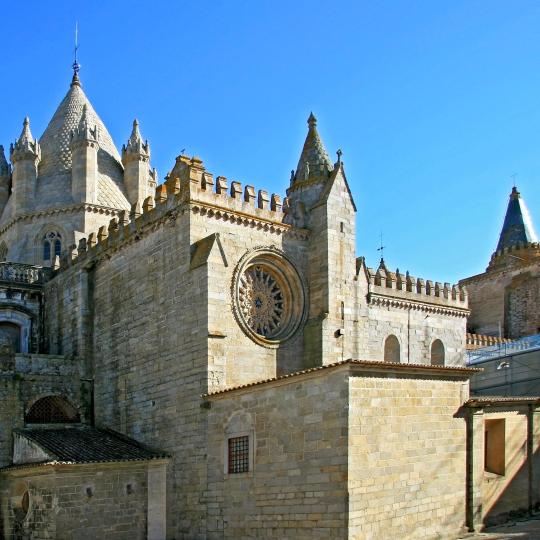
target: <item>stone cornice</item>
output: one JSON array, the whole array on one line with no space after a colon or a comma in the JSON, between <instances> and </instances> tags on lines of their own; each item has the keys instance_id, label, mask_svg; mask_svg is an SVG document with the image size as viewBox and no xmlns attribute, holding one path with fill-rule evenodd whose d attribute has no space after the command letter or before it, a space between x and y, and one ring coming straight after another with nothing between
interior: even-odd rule
<instances>
[{"instance_id":1,"label":"stone cornice","mask_svg":"<svg viewBox=\"0 0 540 540\"><path fill-rule=\"evenodd\" d=\"M94 204L83 203L60 207L55 207L35 212L18 215L0 227L0 235L6 232L18 222L25 221L29 222L36 218L47 216L51 216L60 214L71 213L79 211L83 211L91 213L99 213L112 216L116 216L123 210Z\"/></svg>"},{"instance_id":2,"label":"stone cornice","mask_svg":"<svg viewBox=\"0 0 540 540\"><path fill-rule=\"evenodd\" d=\"M404 299L393 296L370 292L367 296L367 300L369 305L385 307L394 307L400 309L410 309L443 315L447 315L461 317L467 317L470 313L470 309L456 307L442 303L432 303L424 301L418 301L410 299Z\"/></svg>"},{"instance_id":3,"label":"stone cornice","mask_svg":"<svg viewBox=\"0 0 540 540\"><path fill-rule=\"evenodd\" d=\"M224 207L207 202L194 199L190 199L189 202L192 213L211 218L226 221L240 225L251 227L255 227L262 230L276 234L281 234L288 233L293 235L302 239L307 239L309 235L309 230L295 227L292 225L284 223L281 221L271 219Z\"/></svg>"}]
</instances>

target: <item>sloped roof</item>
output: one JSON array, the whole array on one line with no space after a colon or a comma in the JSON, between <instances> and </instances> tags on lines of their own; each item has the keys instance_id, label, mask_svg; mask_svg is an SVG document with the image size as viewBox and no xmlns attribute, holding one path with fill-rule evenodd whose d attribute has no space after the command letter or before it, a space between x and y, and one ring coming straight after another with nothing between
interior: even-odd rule
<instances>
[{"instance_id":1,"label":"sloped roof","mask_svg":"<svg viewBox=\"0 0 540 540\"><path fill-rule=\"evenodd\" d=\"M51 428L20 429L14 430L15 433L38 445L44 452L50 456L51 462L74 463L114 462L121 461L142 461L155 459L168 458L167 454L153 450L135 440L113 431L81 425L79 426Z\"/></svg>"},{"instance_id":2,"label":"sloped roof","mask_svg":"<svg viewBox=\"0 0 540 540\"><path fill-rule=\"evenodd\" d=\"M41 152L41 159L38 166L38 178L35 197L35 209L39 210L72 205L71 177L72 157L70 147L71 133L79 124L85 108L89 125L97 127L99 147L98 154L98 178L97 205L119 209L129 209L130 205L127 199L123 178L123 168L120 156L107 129L87 98L78 80L74 79L66 95L58 107L39 141ZM2 215L2 222L8 221L13 215L13 202L11 196Z\"/></svg>"},{"instance_id":3,"label":"sloped roof","mask_svg":"<svg viewBox=\"0 0 540 540\"><path fill-rule=\"evenodd\" d=\"M497 251L512 247L522 243L529 243L538 241L529 212L517 188L513 187L507 209L504 222L497 247Z\"/></svg>"}]
</instances>

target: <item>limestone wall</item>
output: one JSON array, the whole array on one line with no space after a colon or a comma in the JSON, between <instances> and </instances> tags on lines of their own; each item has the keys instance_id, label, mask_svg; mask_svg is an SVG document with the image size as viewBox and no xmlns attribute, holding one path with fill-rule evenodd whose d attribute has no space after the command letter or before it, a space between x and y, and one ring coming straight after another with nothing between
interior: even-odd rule
<instances>
[{"instance_id":1,"label":"limestone wall","mask_svg":"<svg viewBox=\"0 0 540 540\"><path fill-rule=\"evenodd\" d=\"M349 435L349 538L379 540L393 538L416 539L456 538L465 524L465 470L466 429L464 418L458 414L468 393L466 378L458 377L448 378L440 374L389 373L358 374L350 378Z\"/></svg>"},{"instance_id":2,"label":"limestone wall","mask_svg":"<svg viewBox=\"0 0 540 540\"><path fill-rule=\"evenodd\" d=\"M113 465L95 464L72 466L51 466L14 469L0 473L1 485L0 498L3 520L3 538L30 538L37 540L93 540L100 538L122 540L127 539L147 539L147 465L137 463L125 465L117 463ZM28 513L23 511L21 498L28 492Z\"/></svg>"},{"instance_id":3,"label":"limestone wall","mask_svg":"<svg viewBox=\"0 0 540 540\"><path fill-rule=\"evenodd\" d=\"M469 332L498 336L500 331L503 337L516 338L526 335L538 333L540 325L540 273L537 263L525 265L520 265L514 262L498 271L492 271L465 279L460 282L467 287L469 294L469 299L471 314L468 324Z\"/></svg>"},{"instance_id":4,"label":"limestone wall","mask_svg":"<svg viewBox=\"0 0 540 540\"><path fill-rule=\"evenodd\" d=\"M208 505L207 538L290 538L301 539L324 538L350 538L347 529L347 393L348 372L343 371L324 373L317 377L292 380L209 398L208 421ZM252 465L247 473L227 474L227 439L243 433L248 434L253 444Z\"/></svg>"}]
</instances>

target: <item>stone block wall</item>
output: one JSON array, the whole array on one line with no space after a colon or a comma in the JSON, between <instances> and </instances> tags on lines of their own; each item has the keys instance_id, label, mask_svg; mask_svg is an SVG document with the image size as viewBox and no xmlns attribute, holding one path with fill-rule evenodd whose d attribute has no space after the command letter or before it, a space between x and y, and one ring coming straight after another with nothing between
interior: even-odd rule
<instances>
[{"instance_id":1,"label":"stone block wall","mask_svg":"<svg viewBox=\"0 0 540 540\"><path fill-rule=\"evenodd\" d=\"M380 540L391 538L416 539L456 538L463 529L465 522L465 465L466 433L465 420L459 411L468 394L467 377L440 374L391 372L356 373L350 378L349 437L349 538Z\"/></svg>"},{"instance_id":2,"label":"stone block wall","mask_svg":"<svg viewBox=\"0 0 540 540\"><path fill-rule=\"evenodd\" d=\"M469 301L471 313L468 323L469 332L498 336L501 331L502 337L515 338L540 332L540 310L538 301L540 297L540 269L537 262L528 265L511 264L500 270L491 271L462 280L460 283L466 286L469 293Z\"/></svg>"},{"instance_id":3,"label":"stone block wall","mask_svg":"<svg viewBox=\"0 0 540 540\"><path fill-rule=\"evenodd\" d=\"M138 539L147 539L147 464L135 463L126 465L116 464L58 465L14 468L0 473L1 484L0 497L3 520L3 538L31 538L35 540L90 540L105 538L113 540ZM21 498L28 493L28 513L23 512Z\"/></svg>"},{"instance_id":4,"label":"stone block wall","mask_svg":"<svg viewBox=\"0 0 540 540\"><path fill-rule=\"evenodd\" d=\"M374 305L369 307L369 313L367 321L359 335L358 350L358 359L382 360L384 356L384 343L389 335L395 335L400 343L400 362L405 363L431 364L431 346L436 339L441 340L444 346L445 354L444 364L449 366L464 365L464 360L466 325L466 317L462 315L442 314L422 309L413 305L401 307Z\"/></svg>"},{"instance_id":5,"label":"stone block wall","mask_svg":"<svg viewBox=\"0 0 540 540\"><path fill-rule=\"evenodd\" d=\"M302 377L209 397L208 422L208 448L207 497L208 505L207 538L252 538L256 537L308 539L319 538L350 538L347 529L347 459L348 373L342 370L313 377ZM253 444L250 470L246 473L227 474L227 439L240 434L248 434Z\"/></svg>"}]
</instances>

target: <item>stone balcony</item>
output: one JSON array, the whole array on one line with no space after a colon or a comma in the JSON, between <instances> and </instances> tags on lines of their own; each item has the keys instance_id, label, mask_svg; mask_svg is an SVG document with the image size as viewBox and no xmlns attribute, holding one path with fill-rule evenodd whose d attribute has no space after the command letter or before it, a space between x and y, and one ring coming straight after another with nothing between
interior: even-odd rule
<instances>
[{"instance_id":1,"label":"stone balcony","mask_svg":"<svg viewBox=\"0 0 540 540\"><path fill-rule=\"evenodd\" d=\"M0 283L8 283L30 285L41 285L47 281L51 273L51 269L32 265L8 262L2 262L0 265Z\"/></svg>"}]
</instances>

